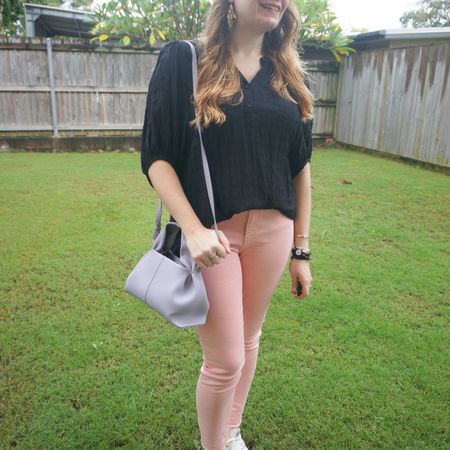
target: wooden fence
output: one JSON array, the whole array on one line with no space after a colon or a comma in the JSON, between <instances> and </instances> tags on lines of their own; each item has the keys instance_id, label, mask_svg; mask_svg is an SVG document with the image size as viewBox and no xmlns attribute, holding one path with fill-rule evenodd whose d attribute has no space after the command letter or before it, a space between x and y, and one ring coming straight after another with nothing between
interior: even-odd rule
<instances>
[{"instance_id":1,"label":"wooden fence","mask_svg":"<svg viewBox=\"0 0 450 450\"><path fill-rule=\"evenodd\" d=\"M0 149L82 150L91 148L109 150L117 148L139 148L148 85L157 56L158 49L130 49L90 43L86 40L38 38L0 38ZM427 44L399 48L388 48L364 50L345 58L340 66L325 53L306 53L307 67L312 76L312 88L315 98L315 117L313 131L315 144L327 137L333 137L341 143L447 167L450 165L450 72L450 43Z\"/></svg>"},{"instance_id":2,"label":"wooden fence","mask_svg":"<svg viewBox=\"0 0 450 450\"><path fill-rule=\"evenodd\" d=\"M0 38L0 145L5 149L21 148L32 149L59 149L72 150L102 147L106 150L119 147L139 146L139 136L142 129L148 85L157 57L158 50L136 50L89 43L88 40L39 38ZM332 136L335 117L338 64L332 61L311 60L310 69L313 76L313 89L321 95L316 104L315 137Z\"/></svg>"},{"instance_id":3,"label":"wooden fence","mask_svg":"<svg viewBox=\"0 0 450 450\"><path fill-rule=\"evenodd\" d=\"M361 51L346 58L340 69L335 128L334 135L338 142L388 153L404 158L430 163L446 167L450 166L450 42L437 44L412 46L401 48L389 48Z\"/></svg>"}]
</instances>

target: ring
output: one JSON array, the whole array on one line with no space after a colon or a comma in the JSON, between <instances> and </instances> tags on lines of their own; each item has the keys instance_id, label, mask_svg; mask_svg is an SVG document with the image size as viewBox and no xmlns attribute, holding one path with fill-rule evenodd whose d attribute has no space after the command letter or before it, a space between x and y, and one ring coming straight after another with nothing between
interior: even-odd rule
<instances>
[{"instance_id":1,"label":"ring","mask_svg":"<svg viewBox=\"0 0 450 450\"><path fill-rule=\"evenodd\" d=\"M201 267L196 264L195 265L195 271L200 272L201 271Z\"/></svg>"}]
</instances>

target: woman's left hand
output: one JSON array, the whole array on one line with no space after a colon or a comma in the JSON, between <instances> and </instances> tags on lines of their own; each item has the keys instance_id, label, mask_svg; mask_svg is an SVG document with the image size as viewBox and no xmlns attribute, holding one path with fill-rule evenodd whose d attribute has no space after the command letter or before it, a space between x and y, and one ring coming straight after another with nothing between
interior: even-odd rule
<instances>
[{"instance_id":1,"label":"woman's left hand","mask_svg":"<svg viewBox=\"0 0 450 450\"><path fill-rule=\"evenodd\" d=\"M302 260L291 258L289 266L289 271L291 276L292 284L291 289L291 293L295 295L297 299L301 299L309 295L309 291L311 286L312 278L309 265L309 260ZM297 280L301 282L302 288L302 293L298 296L296 295L297 289Z\"/></svg>"}]
</instances>

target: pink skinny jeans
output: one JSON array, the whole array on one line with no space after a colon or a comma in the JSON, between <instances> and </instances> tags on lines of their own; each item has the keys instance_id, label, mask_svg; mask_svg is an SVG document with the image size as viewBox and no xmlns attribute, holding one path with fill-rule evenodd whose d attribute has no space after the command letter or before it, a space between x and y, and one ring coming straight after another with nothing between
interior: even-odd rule
<instances>
[{"instance_id":1,"label":"pink skinny jeans","mask_svg":"<svg viewBox=\"0 0 450 450\"><path fill-rule=\"evenodd\" d=\"M203 360L196 390L196 406L202 446L207 450L223 450L227 439L228 427L240 426L244 409L256 367L259 344L262 328L271 298L285 269L293 242L294 221L276 209L251 209L234 214L231 218L217 223L218 228L226 235L230 243L232 252L213 266L203 268L201 272L205 285L210 306L206 323L197 328L203 355Z\"/></svg>"}]
</instances>

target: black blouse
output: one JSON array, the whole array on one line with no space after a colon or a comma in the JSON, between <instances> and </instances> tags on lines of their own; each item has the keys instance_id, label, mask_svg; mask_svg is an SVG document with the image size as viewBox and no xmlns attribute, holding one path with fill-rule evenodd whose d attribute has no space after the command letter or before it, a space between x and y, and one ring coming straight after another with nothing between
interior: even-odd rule
<instances>
[{"instance_id":1,"label":"black blouse","mask_svg":"<svg viewBox=\"0 0 450 450\"><path fill-rule=\"evenodd\" d=\"M269 83L274 63L264 56L260 58L260 69L250 82L238 71L244 96L242 103L236 106L225 104L219 105L227 118L223 125L211 124L201 132L212 179L217 222L230 218L235 213L250 209L276 208L291 219L295 219L296 197L291 181L311 159L312 145L312 120L301 122L298 106L275 92ZM202 224L209 229L214 222L208 198L202 163L200 141L197 128L188 126L188 122L194 118L194 106L189 99L193 94L191 64L192 53L188 44L179 40L168 42L160 51L149 85L141 142L141 162L142 170L151 186L148 169L155 160L161 159L170 163L177 173L187 198ZM198 57L198 44L191 41L196 48Z\"/></svg>"}]
</instances>

